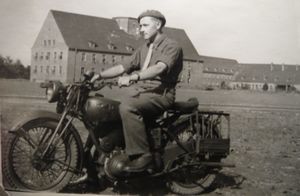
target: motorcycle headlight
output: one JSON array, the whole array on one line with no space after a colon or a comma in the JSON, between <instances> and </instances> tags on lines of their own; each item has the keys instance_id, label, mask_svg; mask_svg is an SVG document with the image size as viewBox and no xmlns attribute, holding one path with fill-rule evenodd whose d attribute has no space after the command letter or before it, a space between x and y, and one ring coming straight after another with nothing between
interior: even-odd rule
<instances>
[{"instance_id":1,"label":"motorcycle headlight","mask_svg":"<svg viewBox=\"0 0 300 196\"><path fill-rule=\"evenodd\" d=\"M59 92L63 87L61 83L56 81L55 82L51 82L51 83L48 88L47 86L46 92L46 96L49 103L52 103L58 101L59 96Z\"/></svg>"}]
</instances>

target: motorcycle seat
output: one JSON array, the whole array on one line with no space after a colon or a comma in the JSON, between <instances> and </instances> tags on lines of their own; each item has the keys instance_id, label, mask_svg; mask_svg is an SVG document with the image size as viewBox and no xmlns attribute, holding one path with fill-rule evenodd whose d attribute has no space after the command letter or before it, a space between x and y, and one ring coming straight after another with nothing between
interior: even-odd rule
<instances>
[{"instance_id":1,"label":"motorcycle seat","mask_svg":"<svg viewBox=\"0 0 300 196\"><path fill-rule=\"evenodd\" d=\"M199 104L198 99L194 97L195 98L191 98L186 101L178 101L173 104L173 106L167 111L172 112L177 111L181 113L186 114L194 112L198 108Z\"/></svg>"}]
</instances>

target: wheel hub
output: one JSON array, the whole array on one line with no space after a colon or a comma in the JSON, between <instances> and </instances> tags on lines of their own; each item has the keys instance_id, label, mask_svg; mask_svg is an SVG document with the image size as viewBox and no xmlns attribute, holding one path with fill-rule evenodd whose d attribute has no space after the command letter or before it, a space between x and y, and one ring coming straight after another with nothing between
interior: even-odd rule
<instances>
[{"instance_id":1,"label":"wheel hub","mask_svg":"<svg viewBox=\"0 0 300 196\"><path fill-rule=\"evenodd\" d=\"M35 152L31 161L32 166L37 170L40 171L45 171L50 168L53 162L54 162L55 154L55 148L52 146L50 146L50 147L44 156L43 157L43 153L45 148L46 147L40 148Z\"/></svg>"}]
</instances>

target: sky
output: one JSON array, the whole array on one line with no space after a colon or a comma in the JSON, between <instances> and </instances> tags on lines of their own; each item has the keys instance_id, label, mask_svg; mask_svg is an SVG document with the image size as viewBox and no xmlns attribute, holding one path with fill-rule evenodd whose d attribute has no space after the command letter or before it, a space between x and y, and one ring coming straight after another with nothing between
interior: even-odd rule
<instances>
[{"instance_id":1,"label":"sky","mask_svg":"<svg viewBox=\"0 0 300 196\"><path fill-rule=\"evenodd\" d=\"M119 16L137 17L142 12L148 9L155 9L161 11L165 16L167 20L166 26L184 29L200 55L234 59L241 63L255 63L300 64L300 0L125 0L70 0L66 1L58 0L0 0L0 54L3 56L9 56L15 60L19 58L24 65L30 65L31 52L31 48L39 32L50 9L108 18Z\"/></svg>"}]
</instances>

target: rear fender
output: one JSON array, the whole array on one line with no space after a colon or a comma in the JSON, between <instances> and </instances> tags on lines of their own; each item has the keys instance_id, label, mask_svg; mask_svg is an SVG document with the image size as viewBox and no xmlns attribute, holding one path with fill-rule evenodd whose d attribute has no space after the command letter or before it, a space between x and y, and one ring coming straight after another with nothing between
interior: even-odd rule
<instances>
[{"instance_id":1,"label":"rear fender","mask_svg":"<svg viewBox=\"0 0 300 196\"><path fill-rule=\"evenodd\" d=\"M20 119L15 122L17 122L9 131L10 133L19 134L22 127L29 123L42 122L49 121L56 122L58 123L62 115L52 112L40 110L36 110L38 111L33 111L26 113L26 117L20 118ZM83 163L83 143L79 134L78 130L71 124L70 123L69 128L73 134L77 144L79 148L78 150L79 154L78 166L80 166L76 169L81 170ZM22 130L21 133L22 135Z\"/></svg>"}]
</instances>

